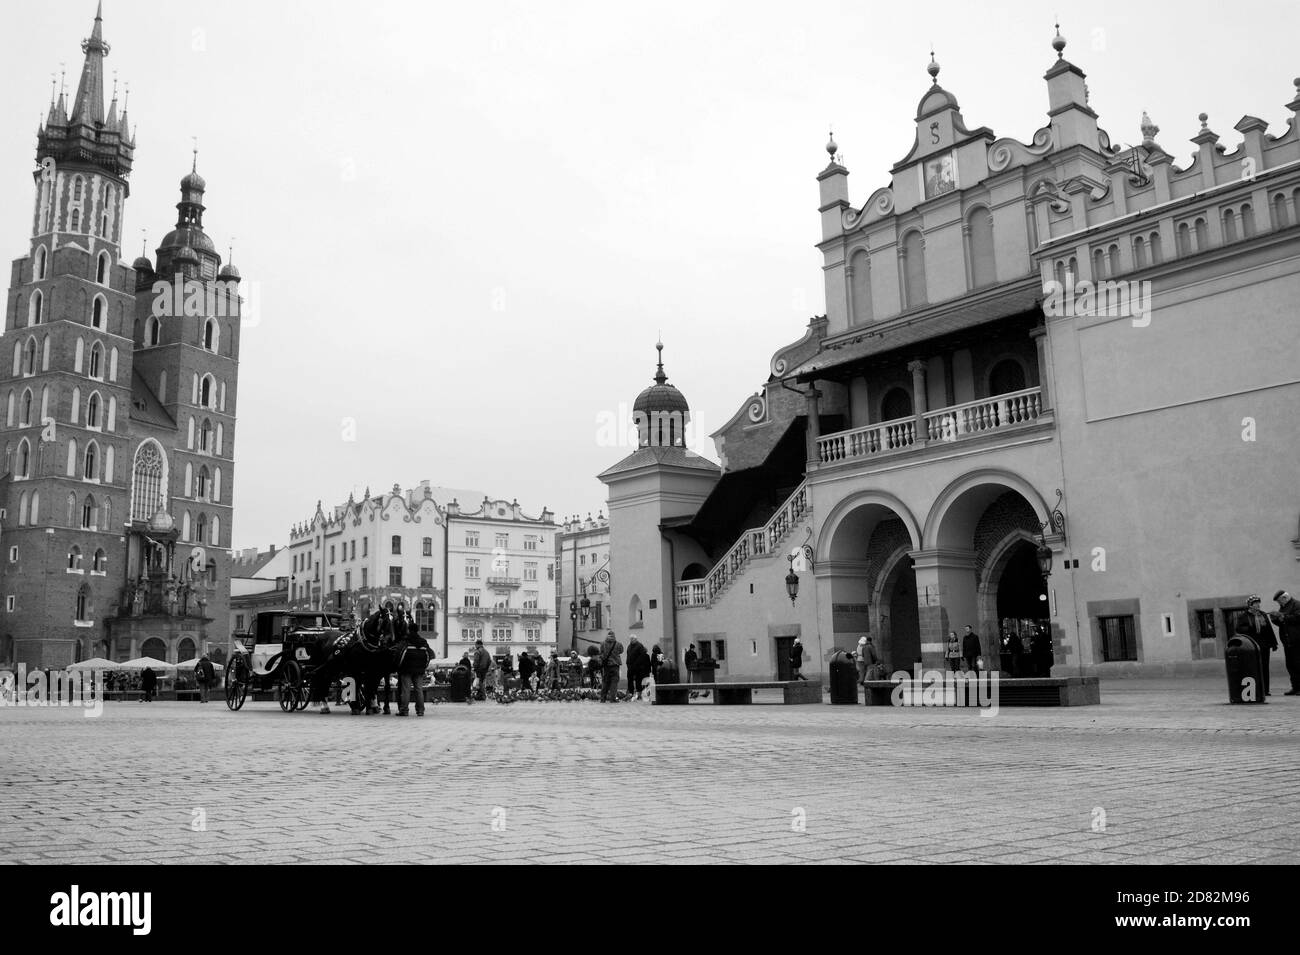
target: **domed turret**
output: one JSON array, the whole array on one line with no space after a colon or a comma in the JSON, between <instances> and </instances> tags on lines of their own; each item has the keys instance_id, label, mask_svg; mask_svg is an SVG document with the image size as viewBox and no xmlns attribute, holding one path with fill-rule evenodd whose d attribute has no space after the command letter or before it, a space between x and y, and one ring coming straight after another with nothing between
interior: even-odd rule
<instances>
[{"instance_id":1,"label":"domed turret","mask_svg":"<svg viewBox=\"0 0 1300 955\"><path fill-rule=\"evenodd\" d=\"M689 405L683 394L673 385L668 384L662 361L663 343L659 342L656 346L659 356L657 372L654 378L655 384L643 390L636 399L633 406L633 417L638 429L639 446L670 446L685 447L684 432L690 418Z\"/></svg>"},{"instance_id":2,"label":"domed turret","mask_svg":"<svg viewBox=\"0 0 1300 955\"><path fill-rule=\"evenodd\" d=\"M182 178L180 185L183 192L204 192L206 188L206 183L202 176L198 174L196 170L191 170L193 171Z\"/></svg>"},{"instance_id":3,"label":"domed turret","mask_svg":"<svg viewBox=\"0 0 1300 955\"><path fill-rule=\"evenodd\" d=\"M143 255L136 258L132 264L132 268L138 272L153 272L153 263L148 257Z\"/></svg>"},{"instance_id":4,"label":"domed turret","mask_svg":"<svg viewBox=\"0 0 1300 955\"><path fill-rule=\"evenodd\" d=\"M223 280L238 282L242 278L238 269L233 263L227 263L220 271L219 278Z\"/></svg>"},{"instance_id":5,"label":"domed turret","mask_svg":"<svg viewBox=\"0 0 1300 955\"><path fill-rule=\"evenodd\" d=\"M194 249L188 245L184 245L174 254L174 261L179 262L189 261L196 264L200 261L198 255Z\"/></svg>"}]
</instances>

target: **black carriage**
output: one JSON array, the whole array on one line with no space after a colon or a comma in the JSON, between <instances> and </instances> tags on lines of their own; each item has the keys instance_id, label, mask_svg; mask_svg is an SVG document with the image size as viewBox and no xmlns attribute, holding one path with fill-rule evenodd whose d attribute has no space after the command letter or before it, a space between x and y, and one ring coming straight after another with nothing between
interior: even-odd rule
<instances>
[{"instance_id":1,"label":"black carriage","mask_svg":"<svg viewBox=\"0 0 1300 955\"><path fill-rule=\"evenodd\" d=\"M318 611L264 611L257 614L250 629L243 634L237 634L226 672L226 702L231 711L240 710L250 692L274 692L283 711L290 712L307 708L310 701L310 690L315 671L324 661L326 650L346 627L343 615Z\"/></svg>"}]
</instances>

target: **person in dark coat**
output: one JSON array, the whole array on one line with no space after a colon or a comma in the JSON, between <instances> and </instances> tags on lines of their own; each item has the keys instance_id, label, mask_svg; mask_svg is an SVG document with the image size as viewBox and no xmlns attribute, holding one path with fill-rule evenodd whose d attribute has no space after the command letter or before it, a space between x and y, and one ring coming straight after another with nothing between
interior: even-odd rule
<instances>
[{"instance_id":1,"label":"person in dark coat","mask_svg":"<svg viewBox=\"0 0 1300 955\"><path fill-rule=\"evenodd\" d=\"M965 661L967 669L973 671L977 670L977 663L981 653L981 646L979 638L970 625L966 625L964 635L962 639L962 655Z\"/></svg>"},{"instance_id":2,"label":"person in dark coat","mask_svg":"<svg viewBox=\"0 0 1300 955\"><path fill-rule=\"evenodd\" d=\"M407 623L404 641L405 647L401 654L398 667L399 681L399 706L397 715L403 717L408 715L410 700L414 699L417 716L423 717L425 711L424 690L424 677L428 664L432 658L433 651L427 640L419 633L418 625L411 618Z\"/></svg>"},{"instance_id":3,"label":"person in dark coat","mask_svg":"<svg viewBox=\"0 0 1300 955\"><path fill-rule=\"evenodd\" d=\"M1009 676L1016 677L1021 676L1023 667L1022 658L1024 654L1024 646L1017 630L1011 630L1007 637L1007 649L1010 659L1011 672Z\"/></svg>"},{"instance_id":4,"label":"person in dark coat","mask_svg":"<svg viewBox=\"0 0 1300 955\"><path fill-rule=\"evenodd\" d=\"M659 681L659 671L663 664L665 656L659 645L655 644L650 652L650 660L651 674L656 683Z\"/></svg>"},{"instance_id":5,"label":"person in dark coat","mask_svg":"<svg viewBox=\"0 0 1300 955\"><path fill-rule=\"evenodd\" d=\"M1235 634L1252 637L1259 649L1260 659L1263 670L1263 688L1265 695L1269 695L1269 665L1270 653L1279 647L1268 617L1261 610L1262 597L1253 594L1248 597L1246 612L1238 616L1235 628Z\"/></svg>"},{"instance_id":6,"label":"person in dark coat","mask_svg":"<svg viewBox=\"0 0 1300 955\"><path fill-rule=\"evenodd\" d=\"M195 666L195 679L199 690L201 703L208 702L210 688L215 681L215 670L207 654L204 654Z\"/></svg>"},{"instance_id":7,"label":"person in dark coat","mask_svg":"<svg viewBox=\"0 0 1300 955\"><path fill-rule=\"evenodd\" d=\"M1280 609L1269 615L1269 619L1277 626L1285 656L1286 665L1291 681L1291 689L1284 694L1292 696L1300 695L1300 603L1285 590L1279 590L1274 594L1274 599Z\"/></svg>"},{"instance_id":8,"label":"person in dark coat","mask_svg":"<svg viewBox=\"0 0 1300 955\"><path fill-rule=\"evenodd\" d=\"M143 693L143 702L152 702L156 688L157 678L155 673L150 667L146 667L142 672L141 681L141 686Z\"/></svg>"},{"instance_id":9,"label":"person in dark coat","mask_svg":"<svg viewBox=\"0 0 1300 955\"><path fill-rule=\"evenodd\" d=\"M627 653L628 693L635 693L637 700L642 698L641 683L650 674L650 657L644 646L633 634L628 641Z\"/></svg>"},{"instance_id":10,"label":"person in dark coat","mask_svg":"<svg viewBox=\"0 0 1300 955\"><path fill-rule=\"evenodd\" d=\"M619 673L622 663L624 648L623 644L617 640L614 631L610 630L601 646L598 658L603 675L603 684L601 698L601 702L617 702L618 691Z\"/></svg>"},{"instance_id":11,"label":"person in dark coat","mask_svg":"<svg viewBox=\"0 0 1300 955\"><path fill-rule=\"evenodd\" d=\"M534 670L534 662L532 656L526 652L520 654L518 669L521 682L521 690L531 690L531 680Z\"/></svg>"},{"instance_id":12,"label":"person in dark coat","mask_svg":"<svg viewBox=\"0 0 1300 955\"><path fill-rule=\"evenodd\" d=\"M475 697L483 701L486 697L486 683L487 677L493 665L492 655L484 648L481 638L475 641L475 648L472 660L472 667L476 681L476 688Z\"/></svg>"},{"instance_id":13,"label":"person in dark coat","mask_svg":"<svg viewBox=\"0 0 1300 955\"><path fill-rule=\"evenodd\" d=\"M687 682L691 683L695 682L696 666L698 659L698 655L694 644L692 642L689 646L684 656L684 662L687 673Z\"/></svg>"},{"instance_id":14,"label":"person in dark coat","mask_svg":"<svg viewBox=\"0 0 1300 955\"><path fill-rule=\"evenodd\" d=\"M789 663L791 671L791 680L807 680L800 671L803 664L803 646L800 638L796 636L790 650L789 659Z\"/></svg>"}]
</instances>

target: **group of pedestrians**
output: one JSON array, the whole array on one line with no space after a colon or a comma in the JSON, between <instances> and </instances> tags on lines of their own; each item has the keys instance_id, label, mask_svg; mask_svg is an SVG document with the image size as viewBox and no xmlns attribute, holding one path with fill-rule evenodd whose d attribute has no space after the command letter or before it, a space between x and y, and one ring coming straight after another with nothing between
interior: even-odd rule
<instances>
[{"instance_id":1,"label":"group of pedestrians","mask_svg":"<svg viewBox=\"0 0 1300 955\"><path fill-rule=\"evenodd\" d=\"M1235 634L1252 638L1259 650L1263 674L1263 688L1266 695L1270 695L1269 660L1271 653L1279 648L1279 641L1285 656L1285 663L1292 686L1284 695L1300 697L1300 603L1287 590L1279 590L1272 596L1279 609L1266 615L1261 609L1262 599L1258 594L1248 596L1246 612L1238 616ZM1272 629L1277 626L1277 635Z\"/></svg>"}]
</instances>

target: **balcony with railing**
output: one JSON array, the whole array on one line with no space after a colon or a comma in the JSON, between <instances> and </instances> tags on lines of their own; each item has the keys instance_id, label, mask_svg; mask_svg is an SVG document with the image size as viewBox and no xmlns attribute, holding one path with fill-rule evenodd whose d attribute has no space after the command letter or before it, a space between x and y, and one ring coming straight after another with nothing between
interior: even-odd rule
<instances>
[{"instance_id":1,"label":"balcony with railing","mask_svg":"<svg viewBox=\"0 0 1300 955\"><path fill-rule=\"evenodd\" d=\"M498 590L507 589L516 589L520 587L522 582L520 578L504 576L489 576L486 581L488 587Z\"/></svg>"},{"instance_id":2,"label":"balcony with railing","mask_svg":"<svg viewBox=\"0 0 1300 955\"><path fill-rule=\"evenodd\" d=\"M731 548L704 578L681 581L675 585L675 600L678 607L708 607L744 569L752 559L775 553L783 540L798 522L811 513L811 499L805 483L797 488L764 526L745 531Z\"/></svg>"},{"instance_id":3,"label":"balcony with railing","mask_svg":"<svg viewBox=\"0 0 1300 955\"><path fill-rule=\"evenodd\" d=\"M877 458L898 454L928 446L959 442L989 434L1027 428L1050 420L1043 406L1041 388L1035 387L950 406L824 436L817 441L817 462L822 465L833 465L845 461Z\"/></svg>"}]
</instances>

